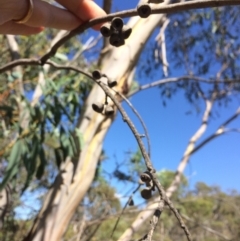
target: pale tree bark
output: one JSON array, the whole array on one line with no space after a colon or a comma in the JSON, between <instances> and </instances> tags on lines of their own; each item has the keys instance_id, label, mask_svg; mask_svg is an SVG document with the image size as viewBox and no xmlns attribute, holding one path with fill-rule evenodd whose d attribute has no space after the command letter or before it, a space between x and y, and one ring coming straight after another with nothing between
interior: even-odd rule
<instances>
[{"instance_id":1,"label":"pale tree bark","mask_svg":"<svg viewBox=\"0 0 240 241\"><path fill-rule=\"evenodd\" d=\"M62 166L61 171L57 177L52 187L49 191L47 195L41 210L35 220L33 226L28 235L24 240L27 241L47 241L52 240L56 241L60 240L66 229L70 220L79 204L85 195L93 180L96 168L102 149L102 144L107 131L114 119L108 118L93 111L91 106L94 101L104 101L104 92L95 84L85 104L85 112L79 123L78 128L83 133L84 144L77 160L72 161L69 157ZM153 31L160 23L164 16L162 13L158 15L154 15L146 19L142 19L135 17L128 23L133 27L133 31L125 45L119 48L111 48L104 56L101 62L102 72L107 75L110 79L118 81L118 89L121 93L123 86L130 86L132 79L129 78L135 66L139 56L145 44Z\"/></svg>"},{"instance_id":2,"label":"pale tree bark","mask_svg":"<svg viewBox=\"0 0 240 241\"><path fill-rule=\"evenodd\" d=\"M2 191L1 189L0 196L0 230L3 227L4 221L6 215L11 209L12 197L11 193L11 189L9 185L7 185Z\"/></svg>"},{"instance_id":3,"label":"pale tree bark","mask_svg":"<svg viewBox=\"0 0 240 241\"><path fill-rule=\"evenodd\" d=\"M208 121L213 105L214 101L210 100L205 100L205 105L206 105L202 120L202 122L199 128L195 133L190 139L186 149L181 160L177 169L175 177L169 188L167 189L167 193L168 197L171 197L178 187L179 184L181 180L181 177L189 161L191 154L192 156L192 151L193 151L196 145L196 143L203 135L206 131L208 125Z\"/></svg>"}]
</instances>

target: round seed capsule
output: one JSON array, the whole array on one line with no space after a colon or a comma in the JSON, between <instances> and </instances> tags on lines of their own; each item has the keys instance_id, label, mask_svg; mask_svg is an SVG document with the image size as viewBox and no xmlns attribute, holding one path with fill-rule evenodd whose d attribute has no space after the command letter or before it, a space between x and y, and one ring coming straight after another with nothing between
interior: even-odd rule
<instances>
[{"instance_id":1,"label":"round seed capsule","mask_svg":"<svg viewBox=\"0 0 240 241\"><path fill-rule=\"evenodd\" d=\"M97 103L93 103L92 106L93 110L97 112L98 113L102 113L104 108L104 104L103 104L99 102L95 102Z\"/></svg>"},{"instance_id":2,"label":"round seed capsule","mask_svg":"<svg viewBox=\"0 0 240 241\"><path fill-rule=\"evenodd\" d=\"M119 31L122 30L124 24L122 18L118 17L116 17L112 19L111 24L111 25L114 29Z\"/></svg>"},{"instance_id":3,"label":"round seed capsule","mask_svg":"<svg viewBox=\"0 0 240 241\"><path fill-rule=\"evenodd\" d=\"M105 37L110 37L110 36L112 32L111 27L111 23L105 23L102 27L101 25L100 31L104 38Z\"/></svg>"},{"instance_id":4,"label":"round seed capsule","mask_svg":"<svg viewBox=\"0 0 240 241\"><path fill-rule=\"evenodd\" d=\"M143 173L140 175L140 178L143 183L147 183L151 181L151 174L147 171Z\"/></svg>"},{"instance_id":5,"label":"round seed capsule","mask_svg":"<svg viewBox=\"0 0 240 241\"><path fill-rule=\"evenodd\" d=\"M92 73L92 77L95 79L100 79L102 76L102 72L101 74L100 70L94 70Z\"/></svg>"},{"instance_id":6,"label":"round seed capsule","mask_svg":"<svg viewBox=\"0 0 240 241\"><path fill-rule=\"evenodd\" d=\"M110 116L114 114L114 110L112 106L106 106L105 111L105 115Z\"/></svg>"},{"instance_id":7,"label":"round seed capsule","mask_svg":"<svg viewBox=\"0 0 240 241\"><path fill-rule=\"evenodd\" d=\"M109 80L108 78L108 85L111 89L112 88L117 85L117 81L115 80Z\"/></svg>"},{"instance_id":8,"label":"round seed capsule","mask_svg":"<svg viewBox=\"0 0 240 241\"><path fill-rule=\"evenodd\" d=\"M151 190L143 189L141 192L141 194L142 198L146 199L150 199L152 196Z\"/></svg>"},{"instance_id":9,"label":"round seed capsule","mask_svg":"<svg viewBox=\"0 0 240 241\"><path fill-rule=\"evenodd\" d=\"M130 27L126 26L125 24L122 29L122 32L121 33L124 39L125 39L129 38L130 34L131 36L132 30Z\"/></svg>"},{"instance_id":10,"label":"round seed capsule","mask_svg":"<svg viewBox=\"0 0 240 241\"><path fill-rule=\"evenodd\" d=\"M150 6L147 4L141 4L143 5L139 5L137 8L138 15L142 18L146 18L150 16L148 15L150 15L152 11Z\"/></svg>"},{"instance_id":11,"label":"round seed capsule","mask_svg":"<svg viewBox=\"0 0 240 241\"><path fill-rule=\"evenodd\" d=\"M110 37L109 42L110 40L110 44L116 47L119 47L125 44L124 38L119 34L112 34Z\"/></svg>"}]
</instances>

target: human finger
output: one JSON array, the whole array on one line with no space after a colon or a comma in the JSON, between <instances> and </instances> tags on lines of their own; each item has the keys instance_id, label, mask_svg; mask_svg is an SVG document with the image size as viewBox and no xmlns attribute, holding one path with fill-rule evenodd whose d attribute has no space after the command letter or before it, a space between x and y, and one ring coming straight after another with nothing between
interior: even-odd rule
<instances>
[{"instance_id":1,"label":"human finger","mask_svg":"<svg viewBox=\"0 0 240 241\"><path fill-rule=\"evenodd\" d=\"M62 5L67 9L68 9L72 12L78 17L84 21L91 20L89 19L105 16L106 14L103 9L98 6L94 1L88 0L70 0L72 1L66 0L55 0ZM98 26L94 27L95 29L99 29L101 25L96 25Z\"/></svg>"},{"instance_id":2,"label":"human finger","mask_svg":"<svg viewBox=\"0 0 240 241\"><path fill-rule=\"evenodd\" d=\"M77 17L72 13L66 10L52 5L46 2L42 1L37 1L35 0L33 6L33 12L31 16L27 22L26 21L25 25L33 27L37 27L42 26L52 28L68 30L72 30L78 26L82 23L82 20Z\"/></svg>"},{"instance_id":3,"label":"human finger","mask_svg":"<svg viewBox=\"0 0 240 241\"><path fill-rule=\"evenodd\" d=\"M20 25L15 23L11 21L5 23L1 25L0 26L0 34L20 35L30 35L39 33L45 28L41 27L32 27L24 25Z\"/></svg>"}]
</instances>

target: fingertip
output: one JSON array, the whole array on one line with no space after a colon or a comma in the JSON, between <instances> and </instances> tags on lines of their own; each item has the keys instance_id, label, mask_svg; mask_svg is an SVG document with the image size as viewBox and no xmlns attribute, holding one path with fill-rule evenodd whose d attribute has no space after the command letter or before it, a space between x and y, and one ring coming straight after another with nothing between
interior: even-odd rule
<instances>
[{"instance_id":1,"label":"fingertip","mask_svg":"<svg viewBox=\"0 0 240 241\"><path fill-rule=\"evenodd\" d=\"M78 13L78 16L85 21L91 19L95 18L102 17L106 16L106 12L93 1L85 0L82 1L81 9L84 9L84 11L80 10L81 12ZM94 30L99 31L103 23L102 23L94 26L93 27Z\"/></svg>"},{"instance_id":2,"label":"fingertip","mask_svg":"<svg viewBox=\"0 0 240 241\"><path fill-rule=\"evenodd\" d=\"M95 2L87 0L83 0L77 14L83 21L87 21L87 20L95 18L100 17L106 16L106 12L95 3ZM96 28L100 28L101 26L102 25L97 25Z\"/></svg>"},{"instance_id":3,"label":"fingertip","mask_svg":"<svg viewBox=\"0 0 240 241\"><path fill-rule=\"evenodd\" d=\"M39 27L32 27L20 24L15 23L11 21L8 22L2 25L0 25L0 34L20 35L30 35L37 34L43 31L44 29L45 28L41 26Z\"/></svg>"},{"instance_id":4,"label":"fingertip","mask_svg":"<svg viewBox=\"0 0 240 241\"><path fill-rule=\"evenodd\" d=\"M45 28L42 26L40 27L29 27L28 30L27 28L25 33L22 33L22 35L26 35L27 36L41 33Z\"/></svg>"}]
</instances>

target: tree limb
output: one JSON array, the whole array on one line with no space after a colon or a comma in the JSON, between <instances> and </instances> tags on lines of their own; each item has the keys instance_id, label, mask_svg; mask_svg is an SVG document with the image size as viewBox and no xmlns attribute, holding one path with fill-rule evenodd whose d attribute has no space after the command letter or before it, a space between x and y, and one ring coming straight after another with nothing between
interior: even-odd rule
<instances>
[{"instance_id":1,"label":"tree limb","mask_svg":"<svg viewBox=\"0 0 240 241\"><path fill-rule=\"evenodd\" d=\"M27 63L30 65L35 65L38 63L43 64L52 56L56 53L59 47L60 47L71 38L76 35L82 33L87 29L96 25L110 21L115 17L123 17L121 18L129 17L138 16L137 10L134 9L113 13L103 17L92 19L85 23L68 33L62 38L44 55L40 59L36 60L30 60L23 59L18 62L12 62L5 65L0 68L0 73L1 73L9 69L18 65L27 65ZM195 9L215 7L231 6L235 6L240 5L240 0L204 0L200 1L191 1L171 4L167 5L168 1L162 4L152 8L152 15L164 13L165 14L174 13L182 11Z\"/></svg>"}]
</instances>

